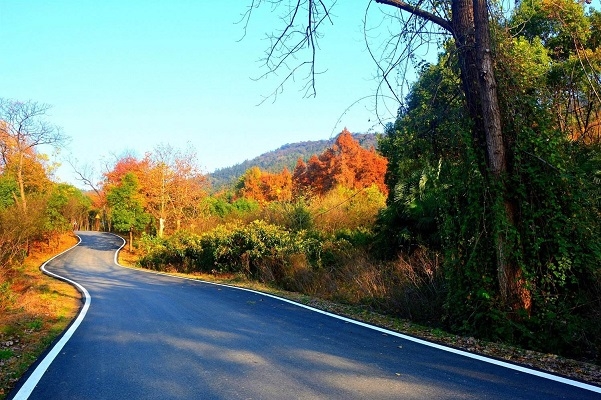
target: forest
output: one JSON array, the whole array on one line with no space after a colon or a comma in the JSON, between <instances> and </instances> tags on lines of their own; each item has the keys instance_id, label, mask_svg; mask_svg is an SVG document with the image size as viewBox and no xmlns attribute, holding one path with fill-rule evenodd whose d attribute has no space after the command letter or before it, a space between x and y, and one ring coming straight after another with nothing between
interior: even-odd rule
<instances>
[{"instance_id":1,"label":"forest","mask_svg":"<svg viewBox=\"0 0 601 400\"><path fill-rule=\"evenodd\" d=\"M375 147L365 148L344 128L331 146L292 167L273 170L250 165L237 181L216 191L211 189L210 178L199 170L195 152L161 145L141 157L123 156L107 167L99 181L80 173L86 191L53 180L53 164L38 150L41 145L62 145L67 137L46 120L47 105L3 99L0 104L0 312L15 306L19 266L36 242L51 246L60 234L81 228L123 233L140 267L162 271L237 276L332 301L356 305L454 333L601 363L601 144L601 13L580 2L569 0L521 2L508 19L490 16L492 67L496 81L501 147L493 147L490 120L470 107L481 93L471 93L467 80L469 69L456 34L445 41L435 63L420 62L420 73L398 111L397 120L386 125Z\"/></svg>"}]
</instances>

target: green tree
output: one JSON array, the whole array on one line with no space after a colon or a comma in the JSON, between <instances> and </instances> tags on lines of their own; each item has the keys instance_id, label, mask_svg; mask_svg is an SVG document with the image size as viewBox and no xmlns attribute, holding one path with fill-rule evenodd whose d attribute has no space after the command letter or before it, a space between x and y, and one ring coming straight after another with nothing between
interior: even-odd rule
<instances>
[{"instance_id":1,"label":"green tree","mask_svg":"<svg viewBox=\"0 0 601 400\"><path fill-rule=\"evenodd\" d=\"M47 214L47 224L50 230L63 231L70 229L74 229L87 225L88 214L91 207L91 199L83 194L81 190L71 185L62 183L58 183L53 186L48 198L46 216Z\"/></svg>"},{"instance_id":2,"label":"green tree","mask_svg":"<svg viewBox=\"0 0 601 400\"><path fill-rule=\"evenodd\" d=\"M15 199L14 194L18 192L18 186L16 181L11 177L1 173L0 178L0 209L5 209L15 204Z\"/></svg>"},{"instance_id":3,"label":"green tree","mask_svg":"<svg viewBox=\"0 0 601 400\"><path fill-rule=\"evenodd\" d=\"M395 256L398 251L411 251L418 246L427 246L433 250L441 250L441 224L447 211L449 195L445 190L450 183L445 181L445 177L452 171L466 164L470 170L481 171L471 149L471 124L464 108L458 68L452 54L452 49L449 45L446 52L440 56L437 65L424 64L420 71L420 78L412 87L406 99L406 107L400 109L397 121L386 126L384 134L379 137L378 147L389 163L385 180L389 190L386 210L379 216L380 238L384 245L382 249L388 256ZM469 180L461 183L467 186Z\"/></svg>"},{"instance_id":4,"label":"green tree","mask_svg":"<svg viewBox=\"0 0 601 400\"><path fill-rule=\"evenodd\" d=\"M131 251L133 244L133 234L135 231L139 232L146 228L150 220L150 215L144 211L142 197L139 191L139 186L137 178L132 172L127 172L118 184L110 188L106 195L108 204L110 208L109 215L111 219L113 228L119 232L129 232L130 240L129 246Z\"/></svg>"}]
</instances>

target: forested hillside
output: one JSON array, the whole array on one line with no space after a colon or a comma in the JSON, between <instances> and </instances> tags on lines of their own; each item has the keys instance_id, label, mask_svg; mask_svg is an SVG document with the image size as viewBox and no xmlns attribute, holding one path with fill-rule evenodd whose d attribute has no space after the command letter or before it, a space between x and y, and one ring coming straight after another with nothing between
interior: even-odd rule
<instances>
[{"instance_id":1,"label":"forested hillside","mask_svg":"<svg viewBox=\"0 0 601 400\"><path fill-rule=\"evenodd\" d=\"M255 166L265 171L274 173L283 170L285 166L290 172L294 169L299 158L306 162L313 154L319 154L334 143L335 138L316 141L306 141L284 145L277 149L263 154L255 158L243 162L230 167L219 169L209 174L209 177L213 191L217 191L235 183L244 173L248 169ZM368 134L354 133L353 138L359 142L362 147L368 149L377 145L375 134Z\"/></svg>"}]
</instances>

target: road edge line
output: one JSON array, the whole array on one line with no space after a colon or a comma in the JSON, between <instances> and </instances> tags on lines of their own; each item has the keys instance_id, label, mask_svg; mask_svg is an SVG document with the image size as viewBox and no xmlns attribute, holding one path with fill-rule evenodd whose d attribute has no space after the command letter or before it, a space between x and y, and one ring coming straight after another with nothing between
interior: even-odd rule
<instances>
[{"instance_id":1,"label":"road edge line","mask_svg":"<svg viewBox=\"0 0 601 400\"><path fill-rule=\"evenodd\" d=\"M187 278L166 274L161 274L163 275L220 286L228 287L246 291L262 295L304 308L331 317L350 323L413 342L440 350L470 358L509 369L576 387L601 394L601 387L535 369L470 352L432 342L377 326L319 309L291 300L274 295L250 289L212 282Z\"/></svg>"},{"instance_id":2,"label":"road edge line","mask_svg":"<svg viewBox=\"0 0 601 400\"><path fill-rule=\"evenodd\" d=\"M509 369L557 382L576 387L593 392L601 393L601 387L584 382L575 380L543 371L530 368L524 366L451 347L432 342L412 336L373 325L336 314L310 306L282 297L252 289L219 283L179 276L163 272L125 266L118 263L118 252L125 246L126 242L121 236L112 234L124 240L123 245L115 252L115 264L126 269L185 280L241 290L261 295L291 304L334 318L383 333L440 350L470 358Z\"/></svg>"},{"instance_id":3,"label":"road edge line","mask_svg":"<svg viewBox=\"0 0 601 400\"><path fill-rule=\"evenodd\" d=\"M83 286L76 282L46 270L45 267L49 262L80 245L81 241L81 237L76 235L79 239L78 243L49 259L41 265L40 270L45 274L52 277L66 282L74 286L84 295L85 299L84 304L75 320L63 334L60 339L50 350L19 389L12 399L15 400L23 400L28 399L31 394L50 365L77 329L83 320L89 308L91 301L91 297L88 292Z\"/></svg>"}]
</instances>

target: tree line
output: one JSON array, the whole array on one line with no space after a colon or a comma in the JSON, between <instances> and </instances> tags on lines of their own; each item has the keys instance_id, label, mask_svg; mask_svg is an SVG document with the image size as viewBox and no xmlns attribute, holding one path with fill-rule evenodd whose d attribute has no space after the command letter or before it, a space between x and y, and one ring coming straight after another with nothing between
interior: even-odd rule
<instances>
[{"instance_id":1,"label":"tree line","mask_svg":"<svg viewBox=\"0 0 601 400\"><path fill-rule=\"evenodd\" d=\"M383 199L386 192L384 177L387 161L373 149L363 149L348 130L344 129L337 137L333 145L322 153L313 155L306 164L301 158L292 173L285 167L280 172L272 173L262 170L256 166L249 168L232 187L211 194L207 177L199 172L193 152L184 154L165 144L150 152L141 159L128 155L116 160L113 166L103 174L103 179L95 190L94 205L97 210L98 223L102 223L103 229L136 233L143 232L161 237L185 229L189 231L202 230L219 223L236 207L246 207L247 211L262 209L274 202L287 203L322 198L336 188L343 187L357 193L372 188L381 193Z\"/></svg>"},{"instance_id":2,"label":"tree line","mask_svg":"<svg viewBox=\"0 0 601 400\"><path fill-rule=\"evenodd\" d=\"M267 172L274 173L282 171L285 167L292 171L296 166L298 160L301 159L305 162L314 154L320 154L326 149L330 147L334 144L335 138L321 140L307 141L287 144L254 158L235 165L230 167L217 169L209 174L212 191L218 191L224 189L233 184L251 167L257 167ZM377 145L376 140L376 135L372 133L352 133L353 137L359 142L361 146L368 149Z\"/></svg>"}]
</instances>

